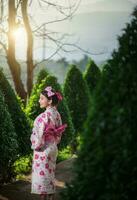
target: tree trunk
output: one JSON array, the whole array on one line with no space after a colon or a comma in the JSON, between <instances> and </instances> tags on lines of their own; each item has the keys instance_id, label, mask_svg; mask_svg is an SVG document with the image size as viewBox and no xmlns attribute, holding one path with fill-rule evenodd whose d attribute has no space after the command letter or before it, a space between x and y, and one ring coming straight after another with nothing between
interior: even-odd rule
<instances>
[{"instance_id":1,"label":"tree trunk","mask_svg":"<svg viewBox=\"0 0 137 200\"><path fill-rule=\"evenodd\" d=\"M31 27L29 23L29 21L27 11L27 6L28 0L23 0L21 4L22 15L24 24L26 30L27 36L27 90L29 97L32 89L33 83L33 72L34 68L33 59L33 37Z\"/></svg>"},{"instance_id":2,"label":"tree trunk","mask_svg":"<svg viewBox=\"0 0 137 200\"><path fill-rule=\"evenodd\" d=\"M15 39L13 33L16 27L15 16L16 18L15 1L16 0L9 0L8 3L8 9L9 15L8 22L9 26L8 37L8 42L7 57L7 61L9 65L10 70L12 75L15 87L15 89L17 93L20 97L26 101L27 95L26 90L25 92L24 86L21 79L21 72L20 65L17 61L15 55Z\"/></svg>"}]
</instances>

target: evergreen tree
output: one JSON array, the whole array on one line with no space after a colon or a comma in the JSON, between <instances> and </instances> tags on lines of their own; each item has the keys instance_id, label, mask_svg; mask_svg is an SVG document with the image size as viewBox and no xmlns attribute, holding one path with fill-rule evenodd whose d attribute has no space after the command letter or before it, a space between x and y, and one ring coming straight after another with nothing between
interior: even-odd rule
<instances>
[{"instance_id":1,"label":"evergreen tree","mask_svg":"<svg viewBox=\"0 0 137 200\"><path fill-rule=\"evenodd\" d=\"M64 89L63 89L66 100L69 108L72 119L72 121L77 132L81 131L83 127L83 125L87 116L89 105L89 97L88 88L86 83L83 79L82 74L78 68L74 65L72 65L69 70L66 77L64 85Z\"/></svg>"},{"instance_id":2,"label":"evergreen tree","mask_svg":"<svg viewBox=\"0 0 137 200\"><path fill-rule=\"evenodd\" d=\"M5 77L1 69L0 72L0 88L5 98L5 103L7 104L9 113L10 113L13 124L15 128L15 131L18 137L17 137L19 149L19 154L22 155L26 154L30 152L30 138L31 130L24 112L22 110L20 106L16 96L13 89L11 87L9 83Z\"/></svg>"},{"instance_id":3,"label":"evergreen tree","mask_svg":"<svg viewBox=\"0 0 137 200\"><path fill-rule=\"evenodd\" d=\"M113 54L112 58L105 67L101 81L94 95L94 107L92 107L86 126L86 131L82 147L77 162L76 169L77 175L75 180L67 189L63 196L63 199L68 200L72 199L79 200L118 200L137 199L137 192L136 188L137 182L137 149L136 145L137 135L136 133L137 125L137 75L137 6L133 14L133 18L130 24L128 24L123 35L119 39L119 49ZM124 61L127 60L127 63Z\"/></svg>"},{"instance_id":4,"label":"evergreen tree","mask_svg":"<svg viewBox=\"0 0 137 200\"><path fill-rule=\"evenodd\" d=\"M101 73L100 70L94 62L95 61L93 61L90 59L87 66L85 71L84 74L84 78L87 82L87 84L90 90L91 95L92 94L101 77Z\"/></svg>"},{"instance_id":5,"label":"evergreen tree","mask_svg":"<svg viewBox=\"0 0 137 200\"><path fill-rule=\"evenodd\" d=\"M38 74L36 83L37 85L41 83L42 80L46 78L49 74L47 71L48 70L43 69L41 70L40 71Z\"/></svg>"},{"instance_id":6,"label":"evergreen tree","mask_svg":"<svg viewBox=\"0 0 137 200\"><path fill-rule=\"evenodd\" d=\"M11 168L13 163L17 157L17 147L18 149L17 140L17 136L15 132L11 117L8 111L7 105L6 105L4 101L4 97L1 91L0 92L0 114L1 112L0 121L0 182L2 183L6 181L11 177L9 177L11 174Z\"/></svg>"},{"instance_id":7,"label":"evergreen tree","mask_svg":"<svg viewBox=\"0 0 137 200\"><path fill-rule=\"evenodd\" d=\"M42 69L39 73L37 77L36 84L34 84L29 100L27 105L25 109L25 112L31 125L32 125L34 119L37 115L38 113L43 111L41 108L40 110L38 104L38 100L39 96L38 98L40 92L38 88L42 81L44 79L49 75L47 71L44 69Z\"/></svg>"}]
</instances>

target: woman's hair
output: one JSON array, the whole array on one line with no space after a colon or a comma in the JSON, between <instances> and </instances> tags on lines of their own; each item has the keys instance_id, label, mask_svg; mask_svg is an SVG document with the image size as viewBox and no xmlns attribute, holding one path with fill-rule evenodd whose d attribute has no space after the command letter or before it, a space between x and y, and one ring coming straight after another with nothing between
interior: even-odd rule
<instances>
[{"instance_id":1,"label":"woman's hair","mask_svg":"<svg viewBox=\"0 0 137 200\"><path fill-rule=\"evenodd\" d=\"M54 89L50 90L54 93L55 93L54 95L49 97L48 95L48 91L44 90L40 93L45 96L48 100L52 100L52 105L54 106L58 105L59 101L59 100L55 91Z\"/></svg>"}]
</instances>

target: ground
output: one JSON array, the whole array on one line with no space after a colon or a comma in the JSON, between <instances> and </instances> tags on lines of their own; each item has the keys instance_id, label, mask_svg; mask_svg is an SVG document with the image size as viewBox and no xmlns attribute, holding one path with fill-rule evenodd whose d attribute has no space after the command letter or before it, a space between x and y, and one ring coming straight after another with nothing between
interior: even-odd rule
<instances>
[{"instance_id":1,"label":"ground","mask_svg":"<svg viewBox=\"0 0 137 200\"><path fill-rule=\"evenodd\" d=\"M5 185L0 188L0 200L39 200L39 196L30 194L31 179L31 175L28 175L24 181L21 180L16 182ZM60 200L60 191L64 188L66 183L68 183L73 179L74 175L73 168L73 164L76 158L74 157L73 157L69 159L61 162L57 164L56 175L56 185L57 189L56 194L56 200Z\"/></svg>"}]
</instances>

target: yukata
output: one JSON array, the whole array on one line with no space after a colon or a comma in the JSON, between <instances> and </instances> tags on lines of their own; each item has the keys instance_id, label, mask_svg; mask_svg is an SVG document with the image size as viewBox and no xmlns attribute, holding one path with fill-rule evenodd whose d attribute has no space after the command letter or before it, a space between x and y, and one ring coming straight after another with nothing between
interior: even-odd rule
<instances>
[{"instance_id":1,"label":"yukata","mask_svg":"<svg viewBox=\"0 0 137 200\"><path fill-rule=\"evenodd\" d=\"M62 133L63 133L66 127L66 124L62 125L62 122L61 117L59 113L56 108L57 107L48 107L45 112L42 113L35 119L33 129L32 128L31 140L32 146L30 147L34 150L33 154L32 169L32 176L31 193L40 194L51 194L55 193L55 176L56 160L58 152L57 144L60 142Z\"/></svg>"}]
</instances>

